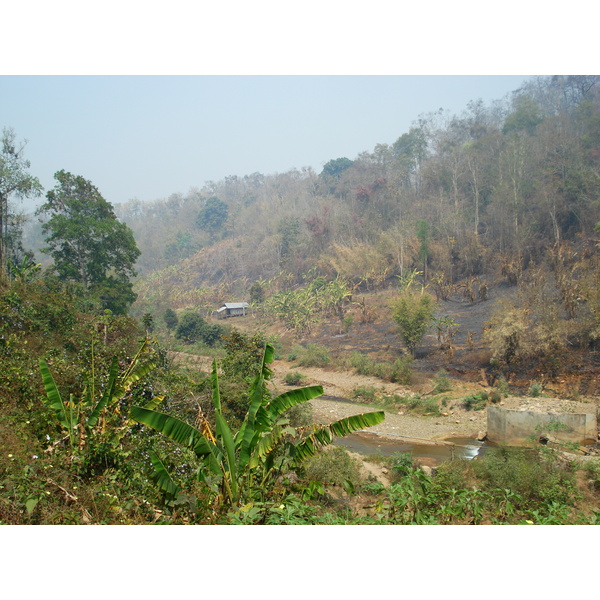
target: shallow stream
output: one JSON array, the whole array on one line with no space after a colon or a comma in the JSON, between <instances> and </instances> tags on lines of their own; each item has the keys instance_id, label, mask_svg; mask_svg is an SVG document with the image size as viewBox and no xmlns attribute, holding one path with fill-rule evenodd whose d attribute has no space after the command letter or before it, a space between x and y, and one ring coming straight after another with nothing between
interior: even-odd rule
<instances>
[{"instance_id":1,"label":"shallow stream","mask_svg":"<svg viewBox=\"0 0 600 600\"><path fill-rule=\"evenodd\" d=\"M377 455L390 456L397 453L411 453L414 459L425 459L424 462L434 465L440 462L454 458L463 458L469 460L482 455L491 444L469 438L449 438L441 442L428 444L419 443L406 437L400 437L396 440L376 434L367 432L352 433L336 440L335 444L363 455Z\"/></svg>"}]
</instances>

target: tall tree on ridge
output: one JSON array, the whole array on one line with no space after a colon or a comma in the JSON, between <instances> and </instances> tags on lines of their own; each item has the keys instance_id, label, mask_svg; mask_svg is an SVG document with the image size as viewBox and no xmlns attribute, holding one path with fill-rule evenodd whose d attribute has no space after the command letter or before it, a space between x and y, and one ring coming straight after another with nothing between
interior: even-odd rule
<instances>
[{"instance_id":1,"label":"tall tree on ridge","mask_svg":"<svg viewBox=\"0 0 600 600\"><path fill-rule=\"evenodd\" d=\"M9 198L13 195L22 198L40 196L43 189L38 179L27 172L31 163L23 157L26 141L17 144L15 131L11 128L4 128L0 148L0 281L7 275L7 258L8 254L7 243L9 235Z\"/></svg>"},{"instance_id":2,"label":"tall tree on ridge","mask_svg":"<svg viewBox=\"0 0 600 600\"><path fill-rule=\"evenodd\" d=\"M111 204L103 198L96 187L88 180L61 170L54 175L58 183L46 196L47 202L38 209L37 214L50 214L50 219L42 226L43 232L50 235L45 239L49 247L43 250L54 258L54 267L60 279L79 282L85 289L97 294L105 307L122 314L135 299L129 278L135 276L134 264L140 254L131 231L127 225L118 221Z\"/></svg>"}]
</instances>

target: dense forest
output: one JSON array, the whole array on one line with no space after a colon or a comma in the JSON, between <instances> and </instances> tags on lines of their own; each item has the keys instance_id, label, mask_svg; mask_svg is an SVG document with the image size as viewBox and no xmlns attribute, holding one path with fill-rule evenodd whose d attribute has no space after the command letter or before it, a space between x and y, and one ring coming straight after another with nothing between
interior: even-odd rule
<instances>
[{"instance_id":1,"label":"dense forest","mask_svg":"<svg viewBox=\"0 0 600 600\"><path fill-rule=\"evenodd\" d=\"M540 386L577 377L577 393L594 399L600 329L600 76L534 77L509 97L488 105L473 100L459 116L440 111L422 115L393 144L382 144L353 158L332 156L319 173L309 168L268 175L236 175L149 203L134 200L112 207L90 181L62 170L34 218L17 215L12 197L43 195L11 130L5 130L0 188L0 406L3 416L0 426L0 522L5 523L533 523L596 523L599 516L600 465L589 462L585 471L544 448L538 455L504 448L475 462L447 461L432 478L403 454L386 461L393 482L388 487L361 475L358 463L340 448L323 452L335 439L382 422L382 398L370 398L374 410L319 426L313 423L308 401L324 393L321 385L298 387L303 377L296 368L316 366L363 374L406 386L406 396L385 400L390 408L437 416L453 399L446 370L483 377L488 388L459 401L464 412L519 391L519 381L539 395ZM224 302L248 302L252 320L219 322L214 313ZM467 311L485 307L477 329L469 330L446 310L453 302ZM285 392L273 385L272 362L286 358L292 365ZM420 397L411 389L418 369L434 387ZM456 353L460 329L463 354Z\"/></svg>"}]
</instances>

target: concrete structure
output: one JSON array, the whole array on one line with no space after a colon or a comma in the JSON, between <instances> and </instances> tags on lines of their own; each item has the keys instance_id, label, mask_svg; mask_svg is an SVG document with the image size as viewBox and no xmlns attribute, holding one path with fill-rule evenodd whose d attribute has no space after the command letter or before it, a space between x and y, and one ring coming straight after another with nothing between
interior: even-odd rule
<instances>
[{"instance_id":1,"label":"concrete structure","mask_svg":"<svg viewBox=\"0 0 600 600\"><path fill-rule=\"evenodd\" d=\"M239 303L226 303L220 308L216 311L218 318L224 318L238 316L243 316L246 314L246 310L249 306L249 304L245 302L241 302Z\"/></svg>"},{"instance_id":2,"label":"concrete structure","mask_svg":"<svg viewBox=\"0 0 600 600\"><path fill-rule=\"evenodd\" d=\"M597 415L593 414L582 413L578 414L560 413L550 413L522 410L506 409L498 406L488 405L487 410L487 439L495 444L517 446L530 445L538 442L542 437L551 441L572 442L582 444L588 444L597 442L598 436Z\"/></svg>"}]
</instances>

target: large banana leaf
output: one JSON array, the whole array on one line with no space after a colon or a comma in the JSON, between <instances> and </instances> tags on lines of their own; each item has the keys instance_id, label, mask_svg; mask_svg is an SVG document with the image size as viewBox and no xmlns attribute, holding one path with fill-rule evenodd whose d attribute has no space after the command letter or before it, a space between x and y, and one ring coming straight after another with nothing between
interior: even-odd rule
<instances>
[{"instance_id":1,"label":"large banana leaf","mask_svg":"<svg viewBox=\"0 0 600 600\"><path fill-rule=\"evenodd\" d=\"M293 451L294 460L297 464L308 458L312 457L318 450L327 445L331 444L336 437L342 437L348 434L364 428L371 427L380 423L385 419L385 414L382 410L377 412L365 413L351 416L334 422L327 426L321 428L313 433L301 442L295 445Z\"/></svg>"},{"instance_id":2,"label":"large banana leaf","mask_svg":"<svg viewBox=\"0 0 600 600\"><path fill-rule=\"evenodd\" d=\"M46 361L40 358L39 362L42 378L46 393L46 398L43 398L44 402L53 410L62 426L70 430L72 429L72 424L57 386L50 371Z\"/></svg>"},{"instance_id":3,"label":"large banana leaf","mask_svg":"<svg viewBox=\"0 0 600 600\"><path fill-rule=\"evenodd\" d=\"M272 373L267 364L273 362L274 354L274 348L270 345L266 344L263 353L260 369L253 382L250 389L250 398L248 410L242 425L237 434L238 445L240 445L240 440L246 439L246 443L253 437L254 431L254 424L257 412L264 403L264 382L269 379Z\"/></svg>"},{"instance_id":4,"label":"large banana leaf","mask_svg":"<svg viewBox=\"0 0 600 600\"><path fill-rule=\"evenodd\" d=\"M266 406L259 409L255 420L260 424L261 428L267 428L273 425L283 412L292 407L310 400L323 394L323 388L321 385L309 386L288 391L276 397Z\"/></svg>"},{"instance_id":5,"label":"large banana leaf","mask_svg":"<svg viewBox=\"0 0 600 600\"><path fill-rule=\"evenodd\" d=\"M225 463L221 462L221 468L223 471L223 481L227 491L233 501L236 501L238 497L238 466L236 462L236 457L234 439L230 429L220 412L215 413L217 439L221 442L224 452Z\"/></svg>"},{"instance_id":6,"label":"large banana leaf","mask_svg":"<svg viewBox=\"0 0 600 600\"><path fill-rule=\"evenodd\" d=\"M172 480L163 463L156 453L150 451L150 459L154 467L155 471L152 477L153 481L158 485L158 487L164 491L168 497L175 498L181 492L181 488Z\"/></svg>"},{"instance_id":7,"label":"large banana leaf","mask_svg":"<svg viewBox=\"0 0 600 600\"><path fill-rule=\"evenodd\" d=\"M144 407L148 410L154 410L161 404L165 397L164 395L160 395L153 398L144 405Z\"/></svg>"},{"instance_id":8,"label":"large banana leaf","mask_svg":"<svg viewBox=\"0 0 600 600\"><path fill-rule=\"evenodd\" d=\"M281 439L285 434L295 435L296 431L293 427L288 426L281 426L278 424L272 427L268 432L264 433L260 436L250 459L249 466L251 469L257 467L264 458L266 456L278 447Z\"/></svg>"},{"instance_id":9,"label":"large banana leaf","mask_svg":"<svg viewBox=\"0 0 600 600\"><path fill-rule=\"evenodd\" d=\"M236 448L240 448L239 461L239 468L242 469L247 465L260 432L256 425L256 417L258 412L265 403L264 386L264 382L271 376L272 371L266 366L274 360L274 348L267 343L264 350L260 369L250 389L250 400L248 409L243 422L235 437Z\"/></svg>"},{"instance_id":10,"label":"large banana leaf","mask_svg":"<svg viewBox=\"0 0 600 600\"><path fill-rule=\"evenodd\" d=\"M223 472L223 482L227 492L233 501L237 500L238 492L238 483L237 479L238 475L236 460L236 452L234 438L232 433L227 423L223 417L220 396L219 383L216 359L213 363L211 379L212 387L212 395L215 412L215 430L217 442L221 444L225 461L220 461L220 467Z\"/></svg>"},{"instance_id":11,"label":"large banana leaf","mask_svg":"<svg viewBox=\"0 0 600 600\"><path fill-rule=\"evenodd\" d=\"M156 367L156 363L150 362L136 368L135 370L130 371L122 376L118 382L110 399L109 404L112 405L119 401L130 389L133 384L140 380Z\"/></svg>"},{"instance_id":12,"label":"large banana leaf","mask_svg":"<svg viewBox=\"0 0 600 600\"><path fill-rule=\"evenodd\" d=\"M269 450L267 450L267 441L263 438L269 435L277 420L285 410L299 404L310 400L323 394L323 390L322 386L308 386L310 387L296 389L282 394L271 401L268 405L259 407L252 429L248 427L240 448L240 465L244 466L252 460L253 465L256 463L258 458L265 455ZM263 444L263 448L256 452L257 443ZM250 431L254 432L250 437Z\"/></svg>"},{"instance_id":13,"label":"large banana leaf","mask_svg":"<svg viewBox=\"0 0 600 600\"><path fill-rule=\"evenodd\" d=\"M184 422L169 415L141 407L132 407L129 414L132 419L138 422L145 424L162 433L177 443L189 448L195 452L200 457L213 454L214 448L200 431Z\"/></svg>"}]
</instances>

